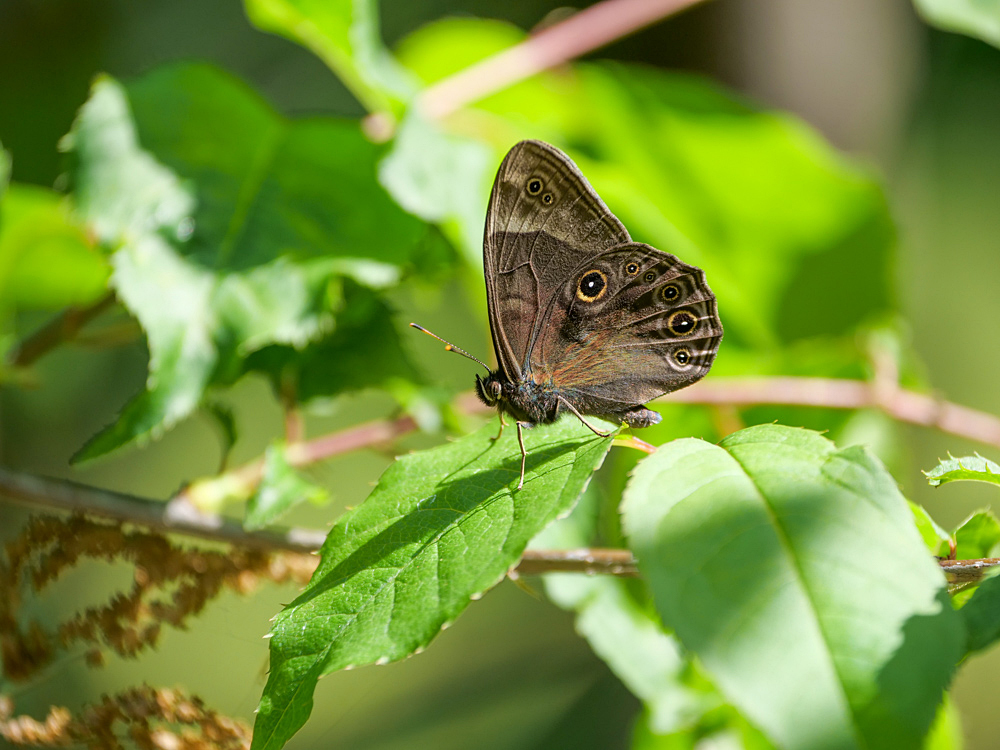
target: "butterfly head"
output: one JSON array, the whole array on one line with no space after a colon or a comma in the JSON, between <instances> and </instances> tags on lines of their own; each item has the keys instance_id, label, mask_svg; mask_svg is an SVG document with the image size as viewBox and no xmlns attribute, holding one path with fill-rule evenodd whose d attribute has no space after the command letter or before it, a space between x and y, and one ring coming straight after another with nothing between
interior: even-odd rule
<instances>
[{"instance_id":1,"label":"butterfly head","mask_svg":"<svg viewBox=\"0 0 1000 750\"><path fill-rule=\"evenodd\" d=\"M485 379L476 374L476 384L475 388L478 396L487 406L494 407L501 401L503 393L503 386L498 373L491 372Z\"/></svg>"}]
</instances>

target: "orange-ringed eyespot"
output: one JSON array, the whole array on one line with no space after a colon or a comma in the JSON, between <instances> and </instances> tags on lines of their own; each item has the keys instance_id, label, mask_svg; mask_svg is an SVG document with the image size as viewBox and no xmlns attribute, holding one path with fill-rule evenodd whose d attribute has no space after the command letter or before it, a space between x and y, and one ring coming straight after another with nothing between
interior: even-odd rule
<instances>
[{"instance_id":1,"label":"orange-ringed eyespot","mask_svg":"<svg viewBox=\"0 0 1000 750\"><path fill-rule=\"evenodd\" d=\"M697 326L698 322L698 318L691 312L687 310L682 310L674 312L668 319L667 325L671 332L677 336L685 336L691 334Z\"/></svg>"},{"instance_id":2,"label":"orange-ringed eyespot","mask_svg":"<svg viewBox=\"0 0 1000 750\"><path fill-rule=\"evenodd\" d=\"M550 193L545 193L542 197L542 202L546 205L550 205L553 203L554 199L553 195Z\"/></svg>"},{"instance_id":3,"label":"orange-ringed eyespot","mask_svg":"<svg viewBox=\"0 0 1000 750\"><path fill-rule=\"evenodd\" d=\"M531 177L527 184L527 192L533 196L538 195L543 190L543 183L541 179L537 177Z\"/></svg>"},{"instance_id":4,"label":"orange-ringed eyespot","mask_svg":"<svg viewBox=\"0 0 1000 750\"><path fill-rule=\"evenodd\" d=\"M638 273L639 267L635 262L631 262L626 265L626 272L630 275L634 275Z\"/></svg>"},{"instance_id":5,"label":"orange-ringed eyespot","mask_svg":"<svg viewBox=\"0 0 1000 750\"><path fill-rule=\"evenodd\" d=\"M662 289L661 294L664 300L670 302L676 301L680 295L680 288L675 284L667 284Z\"/></svg>"},{"instance_id":6,"label":"orange-ringed eyespot","mask_svg":"<svg viewBox=\"0 0 1000 750\"><path fill-rule=\"evenodd\" d=\"M675 360L679 365L684 366L690 363L691 359L691 355L688 349L683 348L675 351L673 356Z\"/></svg>"},{"instance_id":7,"label":"orange-ringed eyespot","mask_svg":"<svg viewBox=\"0 0 1000 750\"><path fill-rule=\"evenodd\" d=\"M598 270L594 269L585 273L579 281L577 292L577 297L584 302L593 302L599 299L605 294L607 287L607 279L605 274Z\"/></svg>"},{"instance_id":8,"label":"orange-ringed eyespot","mask_svg":"<svg viewBox=\"0 0 1000 750\"><path fill-rule=\"evenodd\" d=\"M648 283L655 281L656 277L656 273L652 271L648 271L644 276L644 280Z\"/></svg>"}]
</instances>

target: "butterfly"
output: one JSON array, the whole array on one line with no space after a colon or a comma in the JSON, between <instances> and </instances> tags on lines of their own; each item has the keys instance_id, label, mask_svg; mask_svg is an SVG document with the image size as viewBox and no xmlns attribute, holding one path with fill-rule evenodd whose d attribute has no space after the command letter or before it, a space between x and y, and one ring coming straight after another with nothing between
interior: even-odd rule
<instances>
[{"instance_id":1,"label":"butterfly","mask_svg":"<svg viewBox=\"0 0 1000 750\"><path fill-rule=\"evenodd\" d=\"M505 413L515 419L521 455L519 490L523 486L526 457L522 428L555 421L565 413L572 413L597 434L606 437L585 419L585 415L604 417L634 427L648 427L661 421L660 415L644 406L648 401L696 382L709 372L724 334L715 299L702 270L647 244L633 242L624 226L599 197L572 160L559 149L538 140L517 142L502 161L492 189L485 225L484 266L490 328L498 366L496 370L436 335L448 348L476 361L488 369L487 377L476 376L476 393L483 403L499 410L502 435Z\"/></svg>"}]
</instances>

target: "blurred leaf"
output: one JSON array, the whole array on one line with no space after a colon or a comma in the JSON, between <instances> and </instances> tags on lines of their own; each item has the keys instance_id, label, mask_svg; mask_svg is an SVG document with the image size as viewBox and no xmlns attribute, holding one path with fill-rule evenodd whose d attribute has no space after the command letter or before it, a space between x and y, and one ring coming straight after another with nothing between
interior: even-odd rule
<instances>
[{"instance_id":1,"label":"blurred leaf","mask_svg":"<svg viewBox=\"0 0 1000 750\"><path fill-rule=\"evenodd\" d=\"M443 224L457 246L463 249L468 262L475 268L481 263L483 227L489 189L494 167L492 151L479 142L446 134L435 125L424 120L412 112L403 122L395 139L392 150L379 166L379 180L401 206L417 216L434 223Z\"/></svg>"},{"instance_id":2,"label":"blurred leaf","mask_svg":"<svg viewBox=\"0 0 1000 750\"><path fill-rule=\"evenodd\" d=\"M974 513L961 524L955 531L953 535L956 542L956 559L977 559L993 557L995 549L1000 541L1000 522L990 510L981 510Z\"/></svg>"},{"instance_id":3,"label":"blurred leaf","mask_svg":"<svg viewBox=\"0 0 1000 750\"><path fill-rule=\"evenodd\" d=\"M926 22L945 30L965 34L980 39L1000 48L1000 0L914 0L914 4L918 12Z\"/></svg>"},{"instance_id":4,"label":"blurred leaf","mask_svg":"<svg viewBox=\"0 0 1000 750\"><path fill-rule=\"evenodd\" d=\"M993 575L982 582L975 588L971 598L958 611L966 630L966 652L970 654L983 650L1000 640L1000 575Z\"/></svg>"},{"instance_id":5,"label":"blurred leaf","mask_svg":"<svg viewBox=\"0 0 1000 750\"><path fill-rule=\"evenodd\" d=\"M521 459L516 436L511 428L495 443L496 422L457 441L401 458L389 468L365 503L341 517L323 545L321 563L305 591L277 617L270 642L271 668L255 725L253 749L278 748L304 724L312 708L312 691L319 676L346 667L397 660L420 650L470 602L497 583L520 556L530 539L556 517L569 511L608 451L613 438L599 438L576 419L565 419L556 424L535 428L524 435L528 454L524 488L516 491Z\"/></svg>"},{"instance_id":6,"label":"blurred leaf","mask_svg":"<svg viewBox=\"0 0 1000 750\"><path fill-rule=\"evenodd\" d=\"M1000 465L979 455L957 458L951 457L945 460L940 461L937 467L925 473L931 486L938 486L954 481L979 481L1000 485Z\"/></svg>"},{"instance_id":7,"label":"blurred leaf","mask_svg":"<svg viewBox=\"0 0 1000 750\"><path fill-rule=\"evenodd\" d=\"M302 357L315 369L321 358L308 348L335 328L334 311L340 302L340 277L380 289L398 282L403 265L418 249L424 226L399 208L376 182L377 150L361 137L356 124L323 119L289 124L230 78L204 66L178 66L156 72L130 88L143 113L144 133L199 192L199 205L192 224L193 199L177 177L139 146L123 89L106 78L99 81L66 142L74 157L73 183L80 213L114 252L112 284L120 299L145 328L150 350L150 375L146 390L125 407L117 422L93 439L75 459L92 459L137 439L153 438L192 412L210 385L230 385L250 368L245 358L272 344L288 347L284 365ZM411 373L395 363L383 372L370 363L366 371L354 366L355 387L376 386ZM326 349L325 356L340 357L341 349Z\"/></svg>"},{"instance_id":8,"label":"blurred leaf","mask_svg":"<svg viewBox=\"0 0 1000 750\"><path fill-rule=\"evenodd\" d=\"M378 387L393 392L399 389L410 400L409 384L425 382L425 378L413 363L394 322L396 314L378 295L358 285L345 282L342 300L336 308L336 328L303 352L288 346L270 346L250 356L246 363L247 370L259 371L268 376L275 391L280 393L284 382L294 383L296 399L303 404L319 399L329 399L346 392Z\"/></svg>"},{"instance_id":9,"label":"blurred leaf","mask_svg":"<svg viewBox=\"0 0 1000 750\"><path fill-rule=\"evenodd\" d=\"M308 48L326 63L369 111L389 110L392 104L408 97L415 88L406 73L384 47L379 34L379 10L377 0L245 0L244 4L250 21L259 28L283 36Z\"/></svg>"},{"instance_id":10,"label":"blurred leaf","mask_svg":"<svg viewBox=\"0 0 1000 750\"><path fill-rule=\"evenodd\" d=\"M340 259L341 264L364 261L354 279L368 284L371 268L412 264L426 233L426 225L399 207L378 183L376 174L382 150L363 137L358 121L318 117L293 121L284 119L246 85L220 70L205 65L185 64L162 67L130 85L128 90L141 143L165 164L197 186L198 198L194 233L183 252L212 269L240 270L273 261L276 257ZM374 278L375 287L394 282L394 278ZM343 265L337 272L348 273Z\"/></svg>"},{"instance_id":11,"label":"blurred leaf","mask_svg":"<svg viewBox=\"0 0 1000 750\"><path fill-rule=\"evenodd\" d=\"M651 731L662 734L680 731L694 725L705 713L721 704L721 697L709 684L697 689L688 684L686 678L690 669L689 662L675 638L664 630L649 602L642 602L630 582L609 576L595 576L555 573L544 576L545 588L550 599L560 607L577 612L576 629L588 642L595 653L645 706ZM596 507L592 493L586 493L571 515L552 524L532 540L531 547L537 549L567 549L588 547L593 544Z\"/></svg>"},{"instance_id":12,"label":"blurred leaf","mask_svg":"<svg viewBox=\"0 0 1000 750\"><path fill-rule=\"evenodd\" d=\"M600 160L581 159L581 168L632 235L704 268L726 316L727 328L744 343L758 346L812 336L842 333L891 307L890 253L894 233L881 189L867 174L850 164L803 122L785 114L759 111L709 82L689 76L623 65L594 65L580 68L593 114L578 137L582 147L600 155ZM842 289L851 289L850 300L843 299Z\"/></svg>"},{"instance_id":13,"label":"blurred leaf","mask_svg":"<svg viewBox=\"0 0 1000 750\"><path fill-rule=\"evenodd\" d=\"M948 533L938 525L923 507L912 502L908 502L917 529L930 553L935 556L946 554L950 540Z\"/></svg>"},{"instance_id":14,"label":"blurred leaf","mask_svg":"<svg viewBox=\"0 0 1000 750\"><path fill-rule=\"evenodd\" d=\"M110 267L107 260L89 241L83 228L68 215L64 199L53 192L39 187L15 184L11 186L0 202L0 305L11 305L18 308L54 309L74 305L85 305L95 302L106 293Z\"/></svg>"},{"instance_id":15,"label":"blurred leaf","mask_svg":"<svg viewBox=\"0 0 1000 750\"><path fill-rule=\"evenodd\" d=\"M268 447L265 453L262 477L253 496L248 501L243 526L249 530L257 530L269 525L295 506L306 501L316 503L325 501L329 496L328 491L306 480L289 464L285 455L285 444L275 443Z\"/></svg>"},{"instance_id":16,"label":"blurred leaf","mask_svg":"<svg viewBox=\"0 0 1000 750\"><path fill-rule=\"evenodd\" d=\"M931 729L923 745L923 750L962 750L964 743L960 715L950 695L946 693Z\"/></svg>"},{"instance_id":17,"label":"blurred leaf","mask_svg":"<svg viewBox=\"0 0 1000 750\"><path fill-rule=\"evenodd\" d=\"M643 461L635 471L623 503L625 527L665 623L674 628L684 645L698 655L723 693L783 748L843 747L911 748L917 746L928 729L960 652L961 630L946 595L943 577L914 529L912 516L892 477L861 447L838 450L829 440L805 430L767 424L733 433L716 446L692 438L674 441Z\"/></svg>"}]
</instances>

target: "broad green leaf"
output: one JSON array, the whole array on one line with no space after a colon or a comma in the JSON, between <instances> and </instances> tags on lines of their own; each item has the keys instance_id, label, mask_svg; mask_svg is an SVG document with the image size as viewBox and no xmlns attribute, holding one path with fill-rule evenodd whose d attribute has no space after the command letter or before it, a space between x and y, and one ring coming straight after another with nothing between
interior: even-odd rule
<instances>
[{"instance_id":1,"label":"broad green leaf","mask_svg":"<svg viewBox=\"0 0 1000 750\"><path fill-rule=\"evenodd\" d=\"M924 750L962 750L964 744L960 714L949 694L946 693L943 701L939 709L934 723L923 745Z\"/></svg>"},{"instance_id":2,"label":"broad green leaf","mask_svg":"<svg viewBox=\"0 0 1000 750\"><path fill-rule=\"evenodd\" d=\"M495 167L491 150L480 142L447 134L412 112L401 125L391 151L378 168L380 182L404 208L423 219L442 225L456 245L462 249L468 262L476 268L482 261L482 236L489 187Z\"/></svg>"},{"instance_id":3,"label":"broad green leaf","mask_svg":"<svg viewBox=\"0 0 1000 750\"><path fill-rule=\"evenodd\" d=\"M285 446L281 443L275 443L268 447L265 453L262 478L254 494L248 501L243 526L249 530L256 530L271 524L294 506L303 502L322 503L329 497L328 491L306 480L289 464L285 454Z\"/></svg>"},{"instance_id":4,"label":"broad green leaf","mask_svg":"<svg viewBox=\"0 0 1000 750\"><path fill-rule=\"evenodd\" d=\"M544 577L546 591L550 599L560 607L577 612L576 629L588 642L595 653L645 706L651 731L660 734L677 732L693 726L705 713L721 705L721 697L708 684L696 689L687 683L691 667L677 640L665 631L641 586L615 577L553 573ZM566 549L587 547L592 544L595 511L593 493L587 493L570 516L552 524L532 541L531 546L537 549Z\"/></svg>"},{"instance_id":5,"label":"broad green leaf","mask_svg":"<svg viewBox=\"0 0 1000 750\"><path fill-rule=\"evenodd\" d=\"M1000 485L1000 465L979 455L975 455L958 458L950 457L945 460L940 461L937 467L925 473L931 486L938 486L954 481L978 481L996 484Z\"/></svg>"},{"instance_id":6,"label":"broad green leaf","mask_svg":"<svg viewBox=\"0 0 1000 750\"><path fill-rule=\"evenodd\" d=\"M246 358L265 347L286 346L292 365L297 357L317 359L308 345L330 336L346 278L376 289L395 284L418 247L425 226L399 208L376 182L378 152L361 136L355 123L319 119L290 124L227 76L204 66L175 66L150 75L129 89L142 114L139 131L168 163L165 167L141 146L123 89L106 78L99 81L66 142L74 157L73 184L79 212L106 245L114 249L112 287L144 328L150 349L150 374L146 391L127 404L117 422L93 439L77 456L77 461L97 457L132 441L155 437L197 408L208 386L231 384L251 368ZM383 371L372 366L357 378L354 387L373 387L408 374L406 362ZM344 352L326 347L324 356L339 358ZM182 170L184 183L167 166ZM198 191L197 210L190 188Z\"/></svg>"},{"instance_id":7,"label":"broad green leaf","mask_svg":"<svg viewBox=\"0 0 1000 750\"><path fill-rule=\"evenodd\" d=\"M1000 48L1000 0L914 0L914 4L918 12L928 23L945 30L964 34L981 39Z\"/></svg>"},{"instance_id":8,"label":"broad green leaf","mask_svg":"<svg viewBox=\"0 0 1000 750\"><path fill-rule=\"evenodd\" d=\"M636 467L623 504L625 529L664 621L701 660L720 689L746 716L782 748L915 748L927 731L961 650L961 629L946 596L944 577L927 552L892 476L860 446L838 450L830 441L808 430L769 425L734 432L717 446L689 438L664 446Z\"/></svg>"},{"instance_id":9,"label":"broad green leaf","mask_svg":"<svg viewBox=\"0 0 1000 750\"><path fill-rule=\"evenodd\" d=\"M183 252L212 269L240 270L274 261L275 257L339 259L342 273L347 273L346 262L359 263L356 280L376 287L394 282L394 277L370 277L373 268L413 264L427 230L425 224L399 207L377 182L377 168L384 151L363 137L358 121L323 117L288 121L240 81L207 65L185 64L162 67L130 85L128 89L142 146L197 188L198 203L193 234Z\"/></svg>"},{"instance_id":10,"label":"broad green leaf","mask_svg":"<svg viewBox=\"0 0 1000 750\"><path fill-rule=\"evenodd\" d=\"M958 612L965 626L966 638L965 648L968 654L983 650L1000 640L1000 575L993 575L978 585L975 589L972 596Z\"/></svg>"},{"instance_id":11,"label":"broad green leaf","mask_svg":"<svg viewBox=\"0 0 1000 750\"><path fill-rule=\"evenodd\" d=\"M974 513L968 518L954 531L953 536L956 542L956 559L963 560L996 557L997 547L1000 542L1000 522L990 510L981 510Z\"/></svg>"},{"instance_id":12,"label":"broad green leaf","mask_svg":"<svg viewBox=\"0 0 1000 750\"><path fill-rule=\"evenodd\" d=\"M939 526L922 506L908 502L917 529L930 553L936 556L946 553L950 537L946 531Z\"/></svg>"},{"instance_id":13,"label":"broad green leaf","mask_svg":"<svg viewBox=\"0 0 1000 750\"><path fill-rule=\"evenodd\" d=\"M531 538L555 518L569 511L604 458L613 438L600 438L575 419L567 419L526 432L527 468L523 490L516 490L521 460L514 428L508 428L500 441L494 442L495 422L457 441L402 458L385 472L367 501L338 520L321 551L321 562L306 590L277 617L270 644L271 666L254 729L253 750L279 748L306 721L312 706L312 693L319 676L342 668L401 659L425 647L440 630L455 619L470 602L502 579L507 569L517 561Z\"/></svg>"},{"instance_id":14,"label":"broad green leaf","mask_svg":"<svg viewBox=\"0 0 1000 750\"><path fill-rule=\"evenodd\" d=\"M85 305L95 302L106 292L110 268L107 260L87 237L83 227L71 218L64 198L51 191L34 186L13 184L0 202L0 304L20 308L55 309L73 305Z\"/></svg>"},{"instance_id":15,"label":"broad green leaf","mask_svg":"<svg viewBox=\"0 0 1000 750\"><path fill-rule=\"evenodd\" d=\"M289 346L270 346L250 356L246 364L247 368L265 374L270 380L275 391L280 393L285 383L294 383L296 399L301 403L330 399L342 393L370 388L382 388L397 396L403 402L411 400L410 384L423 383L426 378L415 366L395 323L395 312L378 295L356 284L345 282L342 297L336 308L336 326L332 332L315 342L304 352Z\"/></svg>"},{"instance_id":16,"label":"broad green leaf","mask_svg":"<svg viewBox=\"0 0 1000 750\"><path fill-rule=\"evenodd\" d=\"M369 111L389 110L393 104L411 95L415 87L404 71L384 47L380 37L378 3L374 0L244 0L247 16L258 28L286 37L308 48L325 62Z\"/></svg>"}]
</instances>

